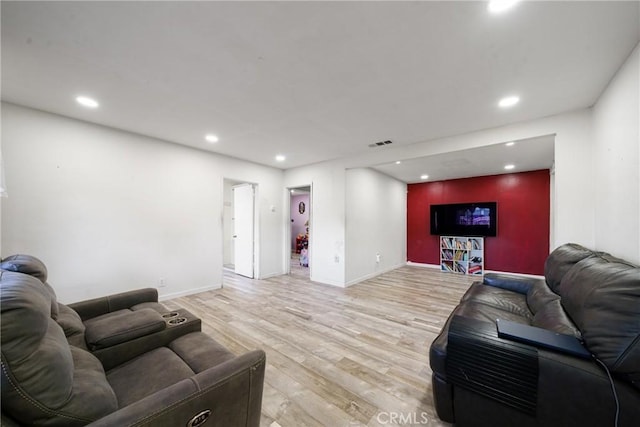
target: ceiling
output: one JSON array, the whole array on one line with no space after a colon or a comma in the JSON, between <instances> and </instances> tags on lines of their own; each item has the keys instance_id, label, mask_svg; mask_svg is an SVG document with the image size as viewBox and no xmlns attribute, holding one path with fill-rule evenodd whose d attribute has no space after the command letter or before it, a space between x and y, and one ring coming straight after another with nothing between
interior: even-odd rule
<instances>
[{"instance_id":1,"label":"ceiling","mask_svg":"<svg viewBox=\"0 0 640 427\"><path fill-rule=\"evenodd\" d=\"M484 2L2 2L2 100L283 169L331 159L365 155L373 142L391 140L396 147L533 119L591 106L640 39L639 2L523 2L499 16L489 13ZM376 166L380 170L407 182L416 181L416 172L449 178L443 168L482 175L504 172L502 164L489 165L505 147L501 145ZM552 137L520 142L510 150L526 148L522 159L542 159L533 168L553 163ZM522 102L510 109L497 108L498 99L509 94L518 94ZM95 109L84 109L73 100L79 95L94 97L101 105ZM220 140L214 145L203 140L206 133L216 134ZM278 153L287 157L282 163L274 159Z\"/></svg>"},{"instance_id":2,"label":"ceiling","mask_svg":"<svg viewBox=\"0 0 640 427\"><path fill-rule=\"evenodd\" d=\"M456 151L404 160L399 163L395 161L373 166L373 168L408 183L413 183L427 180L432 181L437 181L469 177L501 174L513 171L517 172L547 169L552 169L554 161L554 134L538 137L485 146L478 148ZM513 165L515 169L504 169L508 165ZM419 179L426 174L429 178Z\"/></svg>"}]
</instances>

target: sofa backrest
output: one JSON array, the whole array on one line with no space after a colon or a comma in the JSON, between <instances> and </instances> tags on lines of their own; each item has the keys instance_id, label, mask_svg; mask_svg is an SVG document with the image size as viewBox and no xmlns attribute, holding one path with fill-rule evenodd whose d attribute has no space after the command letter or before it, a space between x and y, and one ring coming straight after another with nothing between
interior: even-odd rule
<instances>
[{"instance_id":1,"label":"sofa backrest","mask_svg":"<svg viewBox=\"0 0 640 427\"><path fill-rule=\"evenodd\" d=\"M0 263L0 269L10 271L23 273L34 277L40 281L50 295L52 303L51 310L51 318L56 319L58 315L58 304L55 292L51 286L47 283L48 273L46 266L40 259L30 255L16 254L4 258Z\"/></svg>"},{"instance_id":2,"label":"sofa backrest","mask_svg":"<svg viewBox=\"0 0 640 427\"><path fill-rule=\"evenodd\" d=\"M546 259L544 267L544 275L547 284L552 291L558 294L558 288L565 274L577 263L586 258L594 255L593 251L587 248L577 244L569 243L556 248Z\"/></svg>"},{"instance_id":3,"label":"sofa backrest","mask_svg":"<svg viewBox=\"0 0 640 427\"><path fill-rule=\"evenodd\" d=\"M48 272L45 264L39 259L31 255L18 254L5 257L0 264L0 269L10 271L19 272L33 276L43 283L46 283L48 276Z\"/></svg>"},{"instance_id":4,"label":"sofa backrest","mask_svg":"<svg viewBox=\"0 0 640 427\"><path fill-rule=\"evenodd\" d=\"M640 381L640 267L602 252L594 253L574 264L563 276L556 290L561 297L562 306L581 331L585 344L592 353L606 364L612 372L626 376L633 381Z\"/></svg>"},{"instance_id":5,"label":"sofa backrest","mask_svg":"<svg viewBox=\"0 0 640 427\"><path fill-rule=\"evenodd\" d=\"M102 366L95 356L84 350L69 345L62 329L51 316L52 295L42 282L33 276L17 272L1 270L0 277L1 341L2 385L2 410L18 422L26 425L77 426L84 425L116 410L117 404L115 394L108 383Z\"/></svg>"},{"instance_id":6,"label":"sofa backrest","mask_svg":"<svg viewBox=\"0 0 640 427\"><path fill-rule=\"evenodd\" d=\"M27 274L39 280L51 297L51 316L63 329L69 343L77 347L87 350L87 346L85 340L85 326L80 317L74 310L63 304L58 303L54 289L47 283L48 273L46 266L41 260L31 255L17 254L4 258L0 263L0 269Z\"/></svg>"}]
</instances>

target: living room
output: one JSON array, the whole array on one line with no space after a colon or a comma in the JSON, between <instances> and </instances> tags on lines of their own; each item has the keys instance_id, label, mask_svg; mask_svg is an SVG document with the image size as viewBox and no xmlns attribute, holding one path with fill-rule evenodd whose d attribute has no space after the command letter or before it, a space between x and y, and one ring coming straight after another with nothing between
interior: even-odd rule
<instances>
[{"instance_id":1,"label":"living room","mask_svg":"<svg viewBox=\"0 0 640 427\"><path fill-rule=\"evenodd\" d=\"M559 82L547 82L569 87L583 76L562 71L574 60L589 58L600 74L589 80L590 93L578 102L555 106L578 94L567 92L550 95L526 116L519 112L537 95L523 92L519 106L504 111L495 106L497 99L515 86L533 50L523 49L510 86L482 101L491 112L486 122L477 123L472 115L456 118L451 104L429 123L461 121L456 131L423 129L424 135L402 138L398 129L388 129L385 134L361 132L353 146L338 138L324 144L315 139L304 145L309 157L291 166L266 157L258 162L245 147L246 157L226 153L223 131L216 145L197 145L209 123L200 120L214 115L201 97L189 111L180 107L196 94L181 92L191 72L180 68L182 45L156 45L141 34L133 46L152 46L169 66L126 80L126 68L135 64L135 49L124 49L135 25L126 23L127 10L108 11L109 18L120 17L122 22L107 21L100 28L98 19L108 5L78 5L2 2L2 160L3 184L1 241L2 257L17 253L33 254L45 262L59 301L70 303L142 287L155 287L164 301L225 287L223 240L224 179L249 183L256 187L255 208L254 277L263 280L286 275L289 265L289 188L311 187L309 258L311 282L344 289L407 265L437 266L438 245L427 231L428 211L411 209L411 190L432 184L419 179L401 180L381 172L388 164L500 146L512 141L519 145L543 137L552 138L553 150L548 170L548 232L532 243L548 252L566 243L576 243L640 264L639 88L638 6L636 2L595 2L596 13L583 3L574 13L559 1L545 6L559 8L569 25L602 23L602 31L577 26L574 30L589 40L546 40L545 48L556 43L567 49L577 46L575 59L569 51L554 52L545 68L558 68ZM250 123L259 109L264 121L285 119L267 102L287 92L262 94L257 88L255 101L244 91L237 103L215 118L247 126L245 134L236 133L234 143L267 135L268 125L255 132ZM543 267L538 260L534 269L496 260L520 249L517 240L501 240L500 228L496 237L486 239L496 255L487 259L488 270L541 276ZM73 100L82 91L93 91L101 106L85 110ZM264 32L276 27L267 24L287 6L264 3ZM83 14L106 35L94 38L78 20ZM514 8L515 15L530 11L549 17L541 7L524 2ZM404 99L380 98L382 115ZM577 55L596 48L611 51L611 64L603 60L600 49L594 56ZM485 5L464 5L467 9L453 16L484 12ZM139 103L122 103L115 94L128 90ZM187 143L174 129L190 128L195 136ZM368 123L375 130L384 124L384 116L371 116ZM483 194L483 200L460 200L447 202L494 202L499 196ZM365 6L350 5L346 17L359 16ZM100 114L120 115L120 125L100 119ZM318 129L307 115L297 125L309 125L309 135ZM394 144L372 149L366 145L391 138ZM316 3L313 10L325 18L335 15ZM231 16L240 16L258 5L248 3ZM279 79L296 60L281 57L284 63ZM70 81L76 69L85 71L84 80ZM94 62L100 54L123 63ZM339 136L339 125L325 122L321 124ZM434 4L430 20L436 20L443 6ZM294 20L306 15L304 9L289 12ZM401 69L395 77L379 76L379 81L402 79ZM354 83L350 74L337 92ZM422 220L422 237L411 231ZM496 50L481 53L478 66ZM329 113L313 106L319 120ZM270 58L252 58L252 68ZM151 114L144 110L150 103L160 107ZM298 102L297 95L288 95L290 107ZM294 82L307 80L304 68ZM200 65L215 70L215 63L205 61ZM414 12L411 8L399 14L405 18ZM463 103L466 94L452 91ZM284 148L274 142L274 155ZM527 44L539 36L527 34ZM279 30L277 41L288 36ZM391 93L395 83L380 93ZM354 119L354 130L364 126ZM226 71L217 78L232 78ZM175 81L171 73L184 73ZM385 21L378 16L371 25ZM278 90L288 87L279 80ZM254 116L242 117L242 109ZM515 170L514 174L536 172ZM87 87L93 81L101 87Z\"/></svg>"}]
</instances>

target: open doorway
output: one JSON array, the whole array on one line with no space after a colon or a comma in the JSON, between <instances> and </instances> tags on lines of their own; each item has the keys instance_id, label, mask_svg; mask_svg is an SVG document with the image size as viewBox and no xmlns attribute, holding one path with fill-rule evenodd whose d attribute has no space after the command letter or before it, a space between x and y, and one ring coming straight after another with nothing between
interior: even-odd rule
<instances>
[{"instance_id":1,"label":"open doorway","mask_svg":"<svg viewBox=\"0 0 640 427\"><path fill-rule=\"evenodd\" d=\"M290 200L290 243L290 255L289 260L290 264L289 273L292 275L301 276L306 278L310 278L311 260L310 254L311 246L311 221L312 217L311 212L311 186L289 188Z\"/></svg>"},{"instance_id":2,"label":"open doorway","mask_svg":"<svg viewBox=\"0 0 640 427\"><path fill-rule=\"evenodd\" d=\"M225 270L251 278L255 278L255 195L256 185L244 182L224 179L223 184L224 189L223 194L224 199L223 208L223 266Z\"/></svg>"}]
</instances>

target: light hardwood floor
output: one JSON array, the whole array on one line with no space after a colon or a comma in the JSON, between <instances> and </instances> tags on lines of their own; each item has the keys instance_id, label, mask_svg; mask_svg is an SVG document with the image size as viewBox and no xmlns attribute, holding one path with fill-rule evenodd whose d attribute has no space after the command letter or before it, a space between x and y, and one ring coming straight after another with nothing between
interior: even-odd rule
<instances>
[{"instance_id":1,"label":"light hardwood floor","mask_svg":"<svg viewBox=\"0 0 640 427\"><path fill-rule=\"evenodd\" d=\"M439 420L435 414L431 390L431 372L428 361L429 346L440 330L444 321L473 281L470 277L440 272L434 269L406 266L344 289L312 282L303 274L284 275L264 280L252 280L226 272L222 289L174 299L165 303L169 308L183 307L202 318L204 331L237 354L260 347L268 354L264 388L261 427L344 426L424 425L433 426L450 425Z\"/></svg>"}]
</instances>

